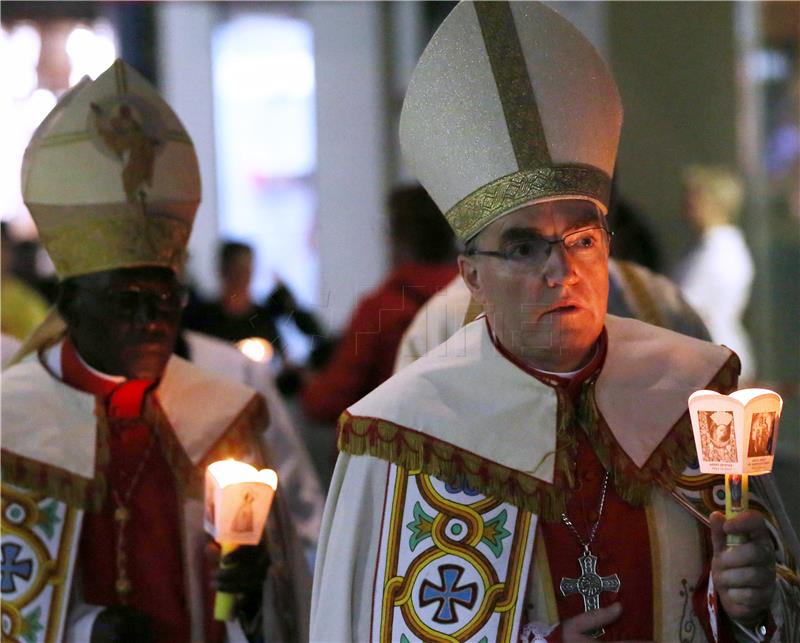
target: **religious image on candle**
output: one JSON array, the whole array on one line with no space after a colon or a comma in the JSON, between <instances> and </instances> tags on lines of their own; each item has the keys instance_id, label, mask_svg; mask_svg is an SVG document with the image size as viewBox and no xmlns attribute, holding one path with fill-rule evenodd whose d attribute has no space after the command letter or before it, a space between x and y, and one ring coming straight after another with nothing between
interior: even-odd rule
<instances>
[{"instance_id":1,"label":"religious image on candle","mask_svg":"<svg viewBox=\"0 0 800 643\"><path fill-rule=\"evenodd\" d=\"M272 502L277 484L277 475L273 470L265 469L259 471L248 464L231 460L214 462L207 468L205 483L205 529L218 543L253 544L259 542Z\"/></svg>"},{"instance_id":2,"label":"religious image on candle","mask_svg":"<svg viewBox=\"0 0 800 643\"><path fill-rule=\"evenodd\" d=\"M774 458L782 401L779 395L766 389L745 389L726 395L706 390L694 392L688 400L700 470L704 473L721 474L756 475L771 472Z\"/></svg>"},{"instance_id":3,"label":"religious image on candle","mask_svg":"<svg viewBox=\"0 0 800 643\"><path fill-rule=\"evenodd\" d=\"M774 439L776 423L776 416L775 412L762 412L753 414L753 418L748 449L748 457L753 457L774 456Z\"/></svg>"},{"instance_id":4,"label":"religious image on candle","mask_svg":"<svg viewBox=\"0 0 800 643\"><path fill-rule=\"evenodd\" d=\"M734 427L734 416L732 412L726 411L715 411L699 410L698 415L699 429L702 453L705 460L722 462L735 463L737 459L736 437Z\"/></svg>"}]
</instances>

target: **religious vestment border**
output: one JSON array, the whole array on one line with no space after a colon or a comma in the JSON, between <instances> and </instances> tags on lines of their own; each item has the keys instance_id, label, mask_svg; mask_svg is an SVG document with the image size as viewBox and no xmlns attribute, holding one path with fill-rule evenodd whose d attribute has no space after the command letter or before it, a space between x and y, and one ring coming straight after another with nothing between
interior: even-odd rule
<instances>
[{"instance_id":1,"label":"religious vestment border","mask_svg":"<svg viewBox=\"0 0 800 643\"><path fill-rule=\"evenodd\" d=\"M376 568L371 637L373 641L431 642L452 643L459 641L516 641L533 547L537 518L531 514L499 499L483 495L466 484L452 485L426 474L393 465L389 468L382 526L380 551Z\"/></svg>"},{"instance_id":2,"label":"religious vestment border","mask_svg":"<svg viewBox=\"0 0 800 643\"><path fill-rule=\"evenodd\" d=\"M2 605L2 628L3 640L24 643L54 643L61 640L65 618L83 512L53 498L4 483L2 487Z\"/></svg>"}]
</instances>

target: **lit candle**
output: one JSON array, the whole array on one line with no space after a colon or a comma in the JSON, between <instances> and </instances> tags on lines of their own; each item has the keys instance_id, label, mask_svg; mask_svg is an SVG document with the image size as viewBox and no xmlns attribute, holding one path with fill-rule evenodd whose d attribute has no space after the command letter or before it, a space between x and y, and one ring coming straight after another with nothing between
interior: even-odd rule
<instances>
[{"instance_id":1,"label":"lit candle","mask_svg":"<svg viewBox=\"0 0 800 643\"><path fill-rule=\"evenodd\" d=\"M205 497L205 528L220 545L223 557L241 545L255 545L259 543L278 483L276 471L269 469L258 470L249 464L230 459L215 462L207 467ZM236 597L226 592L217 592L215 603L215 619L220 620L231 620Z\"/></svg>"},{"instance_id":2,"label":"lit candle","mask_svg":"<svg viewBox=\"0 0 800 643\"><path fill-rule=\"evenodd\" d=\"M707 390L696 391L689 397L689 407L700 469L702 473L723 474L725 478L725 515L728 520L749 508L749 476L769 473L772 469L777 441L777 434L783 399L778 394L766 389L743 389L726 395ZM744 543L742 536L728 535L726 541L729 546Z\"/></svg>"},{"instance_id":3,"label":"lit candle","mask_svg":"<svg viewBox=\"0 0 800 643\"><path fill-rule=\"evenodd\" d=\"M235 346L247 359L245 363L245 381L250 386L258 388L260 385L255 376L257 374L264 378L263 372L259 370L254 373L254 366L268 363L272 358L274 354L274 350L272 344L265 339L258 337L252 337L241 340Z\"/></svg>"}]
</instances>

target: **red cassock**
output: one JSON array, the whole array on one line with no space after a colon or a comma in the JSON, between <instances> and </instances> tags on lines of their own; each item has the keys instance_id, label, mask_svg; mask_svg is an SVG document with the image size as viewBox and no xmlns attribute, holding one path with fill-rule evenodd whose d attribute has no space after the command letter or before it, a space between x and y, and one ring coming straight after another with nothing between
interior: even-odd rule
<instances>
[{"instance_id":1,"label":"red cassock","mask_svg":"<svg viewBox=\"0 0 800 643\"><path fill-rule=\"evenodd\" d=\"M175 479L157 440L151 436L152 429L140 419L144 395L155 383L144 381L127 381L122 384L95 374L84 366L68 339L62 348L62 372L65 383L103 399L106 404L109 423L109 443L108 492L100 513L86 513L83 523L78 560L85 602L92 605L111 606L127 604L150 618L157 641L174 643L190 640L190 610L184 585L180 500ZM126 571L131 584L131 593L124 598L117 592L117 547L120 525L114 517L119 498L130 512L130 519L124 527L124 554ZM224 628L207 618L206 631L214 633L207 641L222 640ZM207 604L213 597L210 591L206 591Z\"/></svg>"}]
</instances>

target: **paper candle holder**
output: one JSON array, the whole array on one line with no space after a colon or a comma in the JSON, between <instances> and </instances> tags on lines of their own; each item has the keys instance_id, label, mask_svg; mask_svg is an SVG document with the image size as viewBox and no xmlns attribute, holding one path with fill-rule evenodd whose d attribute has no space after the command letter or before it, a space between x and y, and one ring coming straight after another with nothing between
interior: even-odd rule
<instances>
[{"instance_id":1,"label":"paper candle holder","mask_svg":"<svg viewBox=\"0 0 800 643\"><path fill-rule=\"evenodd\" d=\"M240 545L258 545L272 503L277 484L277 474L271 469L258 470L251 465L233 460L216 461L207 467L205 482L205 529L217 542Z\"/></svg>"},{"instance_id":2,"label":"paper candle holder","mask_svg":"<svg viewBox=\"0 0 800 643\"><path fill-rule=\"evenodd\" d=\"M689 407L699 465L702 473L717 474L758 475L771 472L777 443L780 416L782 408L782 399L778 394L766 389L741 389L729 395L703 389L692 394L689 399Z\"/></svg>"}]
</instances>

